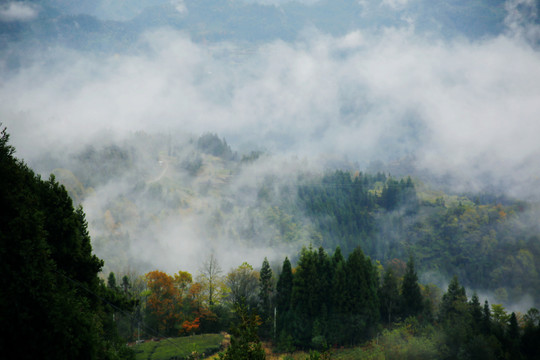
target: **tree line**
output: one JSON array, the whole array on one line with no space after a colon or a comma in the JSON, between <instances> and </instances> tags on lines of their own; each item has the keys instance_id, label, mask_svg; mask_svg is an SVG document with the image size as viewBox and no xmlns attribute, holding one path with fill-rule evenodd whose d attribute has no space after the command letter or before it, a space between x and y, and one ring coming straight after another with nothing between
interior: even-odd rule
<instances>
[{"instance_id":1,"label":"tree line","mask_svg":"<svg viewBox=\"0 0 540 360\"><path fill-rule=\"evenodd\" d=\"M235 346L227 359L237 359L239 349L257 349L257 356L261 356L260 339L270 341L277 352L286 353L298 350L326 352L341 348L369 344L356 358L372 358L376 352L383 358L498 359L534 359L540 357L537 343L540 339L540 312L533 307L525 314L509 312L500 304L481 303L476 292L469 299L457 276L453 277L445 293L435 286L420 284L412 256L406 263L395 259L384 266L366 256L358 247L345 258L339 247L330 255L322 247L315 249L309 247L302 249L294 266L287 257L276 273L265 258L258 271L245 262L225 275L212 255L206 263L212 263L215 281L210 286L208 273L197 275L196 282L189 273L181 271L173 275L154 270L141 277L146 285L140 291L137 303L142 309L140 321L144 323L143 337L154 337L156 333L166 336L181 336L209 332L232 331ZM126 329L122 322L134 318L128 317L116 319L120 329ZM132 325L130 333L124 335L133 339L136 335ZM121 286L115 286L116 291L125 291Z\"/></svg>"}]
</instances>

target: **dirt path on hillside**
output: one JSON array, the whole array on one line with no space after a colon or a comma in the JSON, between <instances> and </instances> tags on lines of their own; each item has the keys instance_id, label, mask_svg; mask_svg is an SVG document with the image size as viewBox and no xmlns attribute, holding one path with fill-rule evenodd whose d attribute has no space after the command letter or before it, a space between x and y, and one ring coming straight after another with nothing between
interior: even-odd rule
<instances>
[{"instance_id":1,"label":"dirt path on hillside","mask_svg":"<svg viewBox=\"0 0 540 360\"><path fill-rule=\"evenodd\" d=\"M162 179L163 177L166 173L169 167L169 162L164 160L163 161L164 166L162 172L154 179L146 182L148 183L148 184L156 182Z\"/></svg>"}]
</instances>

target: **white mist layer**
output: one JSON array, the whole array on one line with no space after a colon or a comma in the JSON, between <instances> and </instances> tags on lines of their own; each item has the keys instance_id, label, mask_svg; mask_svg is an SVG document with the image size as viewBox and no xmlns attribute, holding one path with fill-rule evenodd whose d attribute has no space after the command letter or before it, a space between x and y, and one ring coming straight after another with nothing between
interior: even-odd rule
<instances>
[{"instance_id":1,"label":"white mist layer","mask_svg":"<svg viewBox=\"0 0 540 360\"><path fill-rule=\"evenodd\" d=\"M308 29L293 43L278 41L248 47L230 43L198 44L180 31L160 30L147 33L139 39L139 47L148 51L135 54L99 55L58 48L31 55L35 60L15 73L2 74L0 85L0 118L9 131L19 156L30 161L49 151L77 151L104 131L122 139L124 133L182 131L198 134L209 132L218 133L234 145L253 144L285 157L295 155L312 159L329 156L347 156L350 161L366 164L375 159L390 161L411 155L418 169L427 169L440 176L451 173L456 189L476 190L490 184L504 187L509 194L525 198L538 197L540 178L540 143L537 138L540 133L540 53L530 41L535 39L536 29L515 12L519 1L508 2L507 34L476 41L460 39L444 40L418 36L411 28L388 28L375 33L358 30L339 38ZM198 234L198 227L205 226L192 219L178 223L168 217L158 228L146 230L160 241L152 246L140 246L144 236L138 236L129 251L144 262L155 262L172 271L177 261L180 268L195 268L196 255L211 249ZM245 260L247 255L235 253L227 243L215 245L218 252L233 263ZM249 250L248 260L257 266L271 249ZM90 220L103 208L90 197L84 205ZM95 197L111 193L118 184L108 184L110 188L96 189ZM401 6L405 1L385 1L388 5ZM274 171L286 172L279 164Z\"/></svg>"}]
</instances>

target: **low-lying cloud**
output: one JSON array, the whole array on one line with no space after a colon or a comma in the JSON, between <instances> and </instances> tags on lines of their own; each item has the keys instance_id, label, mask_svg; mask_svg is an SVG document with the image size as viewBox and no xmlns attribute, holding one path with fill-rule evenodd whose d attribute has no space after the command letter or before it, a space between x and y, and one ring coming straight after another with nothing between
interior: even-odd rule
<instances>
[{"instance_id":1,"label":"low-lying cloud","mask_svg":"<svg viewBox=\"0 0 540 360\"><path fill-rule=\"evenodd\" d=\"M489 185L501 187L512 195L528 198L539 196L540 170L540 143L537 138L540 133L540 54L535 45L538 39L535 25L520 15L518 4L532 5L526 0L508 1L507 33L475 41L458 38L448 39L416 34L413 23L406 27L367 31L360 29L338 37L307 28L294 42L275 41L263 44L241 45L227 42L205 44L195 42L185 33L168 29L149 31L137 41L137 52L113 54L92 54L54 47L31 54L29 64L14 71L5 70L0 75L0 118L11 134L19 156L31 162L46 152L76 152L102 132L117 136L138 131L158 132L218 133L235 147L248 147L253 144L273 154L315 159L336 156L364 165L373 160L394 161L404 158L414 159L415 166L441 176L452 175L457 189L481 189ZM186 241L198 252L197 237L189 223L176 224L167 221L161 224L167 233L184 235L177 241L174 236L163 235L161 247L165 250L172 242ZM13 18L19 4L1 8ZM85 206L91 218L93 204L89 201ZM0 69L10 68L1 63ZM164 251L172 256L178 253Z\"/></svg>"},{"instance_id":2,"label":"low-lying cloud","mask_svg":"<svg viewBox=\"0 0 540 360\"><path fill-rule=\"evenodd\" d=\"M411 154L417 159L417 165L441 174L447 172L462 174L473 180L488 174L495 180L511 178L522 181L538 178L540 170L533 160L540 152L536 136L540 129L537 117L540 111L540 57L536 49L514 33L478 41L428 39L418 36L409 28L390 28L376 34L357 31L338 38L312 31L292 43L277 41L247 49L231 43L199 45L181 32L162 30L149 33L139 40L148 53L134 55L88 56L66 49L54 49L42 55L46 60L36 62L3 80L0 91L4 103L0 110L5 123L10 129L21 154L30 158L55 144L66 142L84 143L88 135L107 129L114 132L182 129L193 133L216 132L235 144L250 143L261 144L271 151L308 155L340 154L365 164L371 159L393 160Z\"/></svg>"},{"instance_id":3,"label":"low-lying cloud","mask_svg":"<svg viewBox=\"0 0 540 360\"><path fill-rule=\"evenodd\" d=\"M0 22L29 21L35 19L38 15L38 11L35 7L28 4L24 2L9 2L0 6Z\"/></svg>"}]
</instances>

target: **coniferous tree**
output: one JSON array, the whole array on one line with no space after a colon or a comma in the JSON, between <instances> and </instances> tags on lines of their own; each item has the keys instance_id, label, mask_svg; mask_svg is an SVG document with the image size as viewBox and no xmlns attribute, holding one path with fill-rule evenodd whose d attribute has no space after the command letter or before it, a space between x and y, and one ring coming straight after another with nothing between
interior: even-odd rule
<instances>
[{"instance_id":1,"label":"coniferous tree","mask_svg":"<svg viewBox=\"0 0 540 360\"><path fill-rule=\"evenodd\" d=\"M279 278L276 287L276 334L278 337L278 346L287 351L291 349L293 340L292 337L292 331L291 327L292 317L291 302L293 282L293 277L291 264L288 258L285 258Z\"/></svg>"},{"instance_id":2,"label":"coniferous tree","mask_svg":"<svg viewBox=\"0 0 540 360\"><path fill-rule=\"evenodd\" d=\"M540 311L535 308L531 308L524 317L525 322L524 331L522 336L520 349L522 353L526 359L540 359L540 348L538 345L540 342Z\"/></svg>"},{"instance_id":3,"label":"coniferous tree","mask_svg":"<svg viewBox=\"0 0 540 360\"><path fill-rule=\"evenodd\" d=\"M260 311L263 323L261 326L262 331L264 336L269 336L272 323L272 295L273 291L272 276L272 271L270 267L269 262L265 256L260 272L259 281L259 301Z\"/></svg>"},{"instance_id":4,"label":"coniferous tree","mask_svg":"<svg viewBox=\"0 0 540 360\"><path fill-rule=\"evenodd\" d=\"M356 343L362 339L367 337L371 328L379 318L379 304L377 295L378 287L377 273L369 258L365 257L361 249L358 246L349 256L346 263L347 279L347 310L349 318L347 333L351 344Z\"/></svg>"},{"instance_id":5,"label":"coniferous tree","mask_svg":"<svg viewBox=\"0 0 540 360\"><path fill-rule=\"evenodd\" d=\"M439 311L439 321L443 329L445 336L445 340L448 350L446 357L453 359L457 358L462 354L466 354L470 352L469 348L469 343L474 335L472 324L472 317L470 313L466 295L464 287L460 285L457 276L454 276L449 284L447 292L443 295Z\"/></svg>"},{"instance_id":6,"label":"coniferous tree","mask_svg":"<svg viewBox=\"0 0 540 360\"><path fill-rule=\"evenodd\" d=\"M122 277L122 289L124 293L124 294L128 294L128 292L131 287L129 277L126 275Z\"/></svg>"},{"instance_id":7,"label":"coniferous tree","mask_svg":"<svg viewBox=\"0 0 540 360\"><path fill-rule=\"evenodd\" d=\"M518 324L516 316L514 312L512 312L510 317L507 334L507 343L508 351L512 359L519 359L521 356L519 347L520 345L520 333Z\"/></svg>"},{"instance_id":8,"label":"coniferous tree","mask_svg":"<svg viewBox=\"0 0 540 360\"><path fill-rule=\"evenodd\" d=\"M102 261L93 255L86 223L82 209L75 210L67 191L52 176L45 182L24 164L13 156L15 149L8 144L9 136L4 128L0 135L0 255L0 286L5 296L0 297L0 317L5 325L0 331L0 347L10 350L10 355L15 358L64 359L91 359L108 358L114 355L118 358L129 357L129 351L117 337L111 314L102 301L106 289L97 276L103 265Z\"/></svg>"},{"instance_id":9,"label":"coniferous tree","mask_svg":"<svg viewBox=\"0 0 540 360\"><path fill-rule=\"evenodd\" d=\"M466 310L467 306L467 299L464 287L460 285L457 276L454 276L449 284L447 292L443 295L439 313L439 320L443 321L451 319L455 316L459 316Z\"/></svg>"},{"instance_id":10,"label":"coniferous tree","mask_svg":"<svg viewBox=\"0 0 540 360\"><path fill-rule=\"evenodd\" d=\"M482 317L482 332L487 335L491 334L492 330L491 319L491 310L489 304L487 300L485 300L483 308Z\"/></svg>"},{"instance_id":11,"label":"coniferous tree","mask_svg":"<svg viewBox=\"0 0 540 360\"><path fill-rule=\"evenodd\" d=\"M114 272L110 272L108 277L107 280L107 286L109 289L116 290L117 287L116 282L116 278Z\"/></svg>"},{"instance_id":12,"label":"coniferous tree","mask_svg":"<svg viewBox=\"0 0 540 360\"><path fill-rule=\"evenodd\" d=\"M334 270L338 263L342 262L346 261L345 260L342 254L341 249L339 246L337 246L332 257L332 261L334 268Z\"/></svg>"},{"instance_id":13,"label":"coniferous tree","mask_svg":"<svg viewBox=\"0 0 540 360\"><path fill-rule=\"evenodd\" d=\"M347 312L348 312L347 307L348 303L347 296L347 281L346 264L338 248L334 254L333 260L334 264L333 278L332 285L333 285L331 294L332 298L329 332L329 341L333 344L344 344L346 339L346 332L344 331L344 325L348 319Z\"/></svg>"},{"instance_id":14,"label":"coniferous tree","mask_svg":"<svg viewBox=\"0 0 540 360\"><path fill-rule=\"evenodd\" d=\"M383 278L383 282L379 290L379 296L381 308L380 310L383 318L389 325L392 321L392 317L395 316L396 312L399 308L400 299L398 285L397 280L391 267L388 267L385 272Z\"/></svg>"},{"instance_id":15,"label":"coniferous tree","mask_svg":"<svg viewBox=\"0 0 540 360\"><path fill-rule=\"evenodd\" d=\"M416 271L414 265L414 261L411 256L408 261L401 288L401 296L402 300L401 307L401 313L404 319L405 318L418 315L423 309L423 299L420 288Z\"/></svg>"},{"instance_id":16,"label":"coniferous tree","mask_svg":"<svg viewBox=\"0 0 540 360\"><path fill-rule=\"evenodd\" d=\"M235 303L235 312L238 318L238 323L231 331L231 343L226 352L219 355L220 360L262 360L266 359L265 352L262 346L259 338L257 334L257 317L254 313L250 313L247 309L246 305L241 303Z\"/></svg>"},{"instance_id":17,"label":"coniferous tree","mask_svg":"<svg viewBox=\"0 0 540 360\"><path fill-rule=\"evenodd\" d=\"M319 285L319 279L317 269L318 254L311 247L302 249L294 277L291 300L291 306L294 316L293 324L294 337L302 347L309 347L312 339L313 321L319 313L320 308L318 291Z\"/></svg>"},{"instance_id":18,"label":"coniferous tree","mask_svg":"<svg viewBox=\"0 0 540 360\"><path fill-rule=\"evenodd\" d=\"M318 313L314 320L314 324L312 334L312 345L319 349L324 349L327 345L327 337L329 333L328 329L329 317L329 312L332 302L332 295L331 297L332 286L333 268L331 259L321 246L319 247L316 268L318 281L317 284L317 290L318 298L316 302L316 308L318 308Z\"/></svg>"},{"instance_id":19,"label":"coniferous tree","mask_svg":"<svg viewBox=\"0 0 540 360\"><path fill-rule=\"evenodd\" d=\"M329 308L331 305L331 296L329 295L332 289L332 282L333 272L332 261L328 255L321 246L318 251L318 256L316 265L318 277L317 289L318 295L317 306L320 310L320 315L325 318L327 317Z\"/></svg>"},{"instance_id":20,"label":"coniferous tree","mask_svg":"<svg viewBox=\"0 0 540 360\"><path fill-rule=\"evenodd\" d=\"M332 281L331 304L330 309L334 315L340 314L344 314L347 310L347 281L346 264L345 260L342 255L339 246L335 252L332 259L333 267L332 275L333 273Z\"/></svg>"},{"instance_id":21,"label":"coniferous tree","mask_svg":"<svg viewBox=\"0 0 540 360\"><path fill-rule=\"evenodd\" d=\"M479 333L482 326L482 308L477 295L478 294L474 293L469 303L469 309L472 319L473 325L475 332Z\"/></svg>"}]
</instances>

